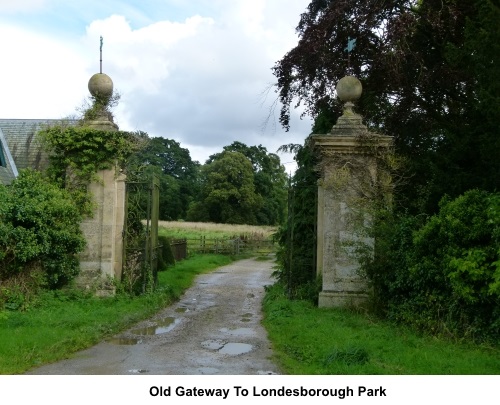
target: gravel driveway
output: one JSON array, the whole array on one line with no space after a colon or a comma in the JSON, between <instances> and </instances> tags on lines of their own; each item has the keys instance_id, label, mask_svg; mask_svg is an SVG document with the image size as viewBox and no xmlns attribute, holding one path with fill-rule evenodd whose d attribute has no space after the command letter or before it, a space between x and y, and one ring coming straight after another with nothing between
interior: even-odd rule
<instances>
[{"instance_id":1,"label":"gravel driveway","mask_svg":"<svg viewBox=\"0 0 500 405\"><path fill-rule=\"evenodd\" d=\"M271 284L272 262L247 259L217 269L212 273L198 276L193 286L181 297L180 301L162 310L152 318L142 322L112 338L93 347L77 353L72 358L31 370L28 374L77 375L100 374L106 375L143 374L199 375L204 374L243 375L278 374L279 370L270 360L272 353L265 329L261 325L261 303L264 293L264 286Z\"/></svg>"}]
</instances>

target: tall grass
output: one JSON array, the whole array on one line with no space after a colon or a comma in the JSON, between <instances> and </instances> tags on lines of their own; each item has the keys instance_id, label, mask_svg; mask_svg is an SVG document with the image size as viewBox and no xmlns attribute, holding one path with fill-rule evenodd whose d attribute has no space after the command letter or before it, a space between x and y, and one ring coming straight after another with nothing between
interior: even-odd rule
<instances>
[{"instance_id":1,"label":"tall grass","mask_svg":"<svg viewBox=\"0 0 500 405\"><path fill-rule=\"evenodd\" d=\"M159 226L159 235L166 237L173 240L178 239L187 239L187 244L188 254L195 253L207 253L205 252L232 254L242 254L245 252L250 255L255 253L260 254L272 253L275 248L272 236L276 231L274 227L266 226L238 225L195 222L169 221L160 221ZM245 241L237 246L234 241L238 238Z\"/></svg>"},{"instance_id":2,"label":"tall grass","mask_svg":"<svg viewBox=\"0 0 500 405\"><path fill-rule=\"evenodd\" d=\"M367 374L447 375L470 374L500 374L500 347L479 346L469 343L452 341L419 335L410 331L370 317L365 314L358 314L348 310L317 308L307 301L296 300L292 301L286 299L282 286L276 285L268 290L264 302L265 317L264 322L275 353L275 359L285 374L348 374L352 375Z\"/></svg>"},{"instance_id":3,"label":"tall grass","mask_svg":"<svg viewBox=\"0 0 500 405\"><path fill-rule=\"evenodd\" d=\"M223 238L228 238L236 236L253 236L265 239L270 238L276 231L276 227L266 226L240 225L193 222L171 221L159 221L160 234L173 238L199 239L202 235L208 239Z\"/></svg>"},{"instance_id":4,"label":"tall grass","mask_svg":"<svg viewBox=\"0 0 500 405\"><path fill-rule=\"evenodd\" d=\"M231 262L235 258L219 255L199 255L178 263L167 271L159 272L159 287L155 293L136 297L120 294L111 298L99 298L74 290L48 292L40 297L36 306L24 312L16 311L0 311L0 374L17 374L25 372L33 367L63 359L75 352L90 346L154 314L162 308L178 299L182 292L191 285L195 276Z\"/></svg>"}]
</instances>

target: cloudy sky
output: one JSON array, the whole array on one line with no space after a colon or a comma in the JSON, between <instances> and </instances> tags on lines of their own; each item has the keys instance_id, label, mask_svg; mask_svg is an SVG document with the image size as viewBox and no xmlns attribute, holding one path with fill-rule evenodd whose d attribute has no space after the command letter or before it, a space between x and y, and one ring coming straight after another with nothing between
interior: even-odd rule
<instances>
[{"instance_id":1,"label":"cloudy sky","mask_svg":"<svg viewBox=\"0 0 500 405\"><path fill-rule=\"evenodd\" d=\"M301 143L310 131L311 121L307 118L301 120L297 111L288 134L278 125L279 105L273 113L272 107L277 95L271 87L276 80L271 71L275 62L298 43L295 28L302 12L306 10L309 0L133 0L126 1L105 0L0 0L0 118L62 118L76 113L88 95L87 83L92 74L99 72L99 36L103 36L103 72L111 77L122 99L115 111L117 125L124 130L144 130L150 135L175 139L191 151L192 158L203 163L208 156L234 141L255 145L261 144L273 153L282 144ZM290 155L281 155L282 161L289 168Z\"/></svg>"}]
</instances>

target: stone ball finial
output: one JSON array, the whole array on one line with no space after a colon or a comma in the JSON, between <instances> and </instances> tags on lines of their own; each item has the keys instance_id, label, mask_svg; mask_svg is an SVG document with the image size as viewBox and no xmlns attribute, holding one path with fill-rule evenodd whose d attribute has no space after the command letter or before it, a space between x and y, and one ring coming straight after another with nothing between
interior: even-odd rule
<instances>
[{"instance_id":1,"label":"stone ball finial","mask_svg":"<svg viewBox=\"0 0 500 405\"><path fill-rule=\"evenodd\" d=\"M336 91L338 96L341 101L346 102L354 102L359 99L362 93L362 86L360 81L356 77L352 76L346 76L341 78L338 83L336 87Z\"/></svg>"},{"instance_id":2,"label":"stone ball finial","mask_svg":"<svg viewBox=\"0 0 500 405\"><path fill-rule=\"evenodd\" d=\"M88 88L92 96L99 99L109 100L113 93L113 83L110 77L103 73L95 73L90 79L88 84Z\"/></svg>"}]
</instances>

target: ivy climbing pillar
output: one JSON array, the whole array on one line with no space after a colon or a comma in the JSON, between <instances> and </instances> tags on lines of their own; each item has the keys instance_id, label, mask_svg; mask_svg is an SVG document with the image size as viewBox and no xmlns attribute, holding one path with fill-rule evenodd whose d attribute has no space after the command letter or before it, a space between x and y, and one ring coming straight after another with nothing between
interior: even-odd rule
<instances>
[{"instance_id":1,"label":"ivy climbing pillar","mask_svg":"<svg viewBox=\"0 0 500 405\"><path fill-rule=\"evenodd\" d=\"M126 177L115 164L113 169L97 171L97 179L88 186L95 205L93 216L83 221L81 227L87 242L86 250L80 255L80 276L77 283L84 288L95 290L98 295L113 295L115 291L113 280L121 278L123 252L123 232L125 216L125 181ZM113 121L106 108L107 101L111 97L113 90L113 85L111 80L107 75L100 73L93 75L89 82L89 89L92 95L97 102L92 115L85 123L90 128L103 131L118 131L118 127Z\"/></svg>"},{"instance_id":2,"label":"ivy climbing pillar","mask_svg":"<svg viewBox=\"0 0 500 405\"><path fill-rule=\"evenodd\" d=\"M339 99L345 103L343 114L328 134L313 135L313 144L320 157L318 168L320 175L318 184L317 247L317 272L322 278L322 290L319 295L319 307L361 306L368 298L368 288L366 280L360 272L360 256L372 254L375 242L371 231L373 214L377 201L384 201L390 204L390 187L383 187L391 183L389 174L380 167L378 159L389 151L392 141L392 137L376 134L367 130L360 115L353 112L354 102L361 96L362 90L361 84L357 78L348 76L341 79L336 88Z\"/></svg>"}]
</instances>

